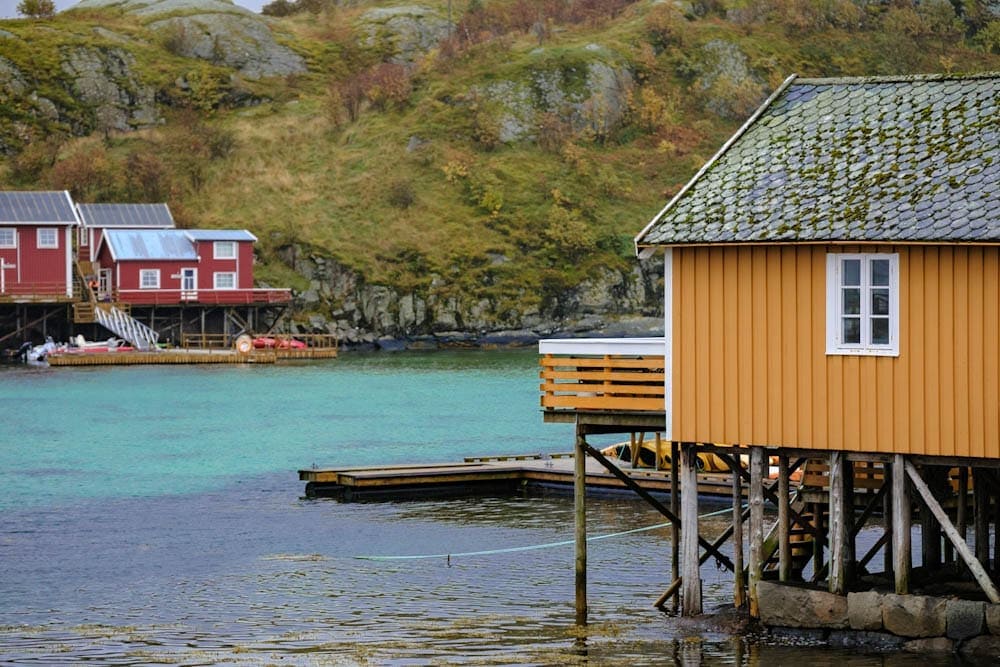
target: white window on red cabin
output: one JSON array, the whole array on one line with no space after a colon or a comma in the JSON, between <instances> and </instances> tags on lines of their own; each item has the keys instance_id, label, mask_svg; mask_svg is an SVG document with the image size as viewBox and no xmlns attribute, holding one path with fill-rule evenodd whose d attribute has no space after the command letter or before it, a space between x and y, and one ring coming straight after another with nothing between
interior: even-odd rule
<instances>
[{"instance_id":1,"label":"white window on red cabin","mask_svg":"<svg viewBox=\"0 0 1000 667\"><path fill-rule=\"evenodd\" d=\"M827 254L827 355L856 355L899 356L899 254L862 253L858 254Z\"/></svg>"},{"instance_id":2,"label":"white window on red cabin","mask_svg":"<svg viewBox=\"0 0 1000 667\"><path fill-rule=\"evenodd\" d=\"M59 246L57 229L53 228L37 228L37 247L41 249L57 249Z\"/></svg>"},{"instance_id":3,"label":"white window on red cabin","mask_svg":"<svg viewBox=\"0 0 1000 667\"><path fill-rule=\"evenodd\" d=\"M214 289L218 290L235 289L236 287L236 273L232 272L217 272L213 274L214 282Z\"/></svg>"},{"instance_id":4,"label":"white window on red cabin","mask_svg":"<svg viewBox=\"0 0 1000 667\"><path fill-rule=\"evenodd\" d=\"M236 246L236 242L232 241L216 241L214 244L214 259L236 259L237 255Z\"/></svg>"},{"instance_id":5,"label":"white window on red cabin","mask_svg":"<svg viewBox=\"0 0 1000 667\"><path fill-rule=\"evenodd\" d=\"M140 289L158 289L160 286L160 269L142 269L140 272Z\"/></svg>"},{"instance_id":6,"label":"white window on red cabin","mask_svg":"<svg viewBox=\"0 0 1000 667\"><path fill-rule=\"evenodd\" d=\"M78 231L78 243L80 247L84 247L88 246L89 238L89 230L81 227Z\"/></svg>"},{"instance_id":7,"label":"white window on red cabin","mask_svg":"<svg viewBox=\"0 0 1000 667\"><path fill-rule=\"evenodd\" d=\"M0 228L0 248L16 248L17 244L17 239L16 230L13 228Z\"/></svg>"}]
</instances>

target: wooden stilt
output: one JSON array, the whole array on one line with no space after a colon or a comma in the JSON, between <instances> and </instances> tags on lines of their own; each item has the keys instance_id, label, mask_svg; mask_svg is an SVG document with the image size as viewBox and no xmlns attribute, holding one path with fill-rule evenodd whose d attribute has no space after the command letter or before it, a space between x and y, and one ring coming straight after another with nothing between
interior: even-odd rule
<instances>
[{"instance_id":1,"label":"wooden stilt","mask_svg":"<svg viewBox=\"0 0 1000 667\"><path fill-rule=\"evenodd\" d=\"M926 505L971 571L975 579L986 594L991 603L995 604L1000 603L1000 595L990 578L988 574L973 554L952 524L949 518L915 468L911 463L905 461L905 470L914 487L923 498Z\"/></svg>"},{"instance_id":2,"label":"wooden stilt","mask_svg":"<svg viewBox=\"0 0 1000 667\"><path fill-rule=\"evenodd\" d=\"M882 512L884 528L885 548L883 552L883 568L887 578L892 578L893 568L893 529L892 492L882 493ZM883 464L883 490L892 489L892 477L891 466Z\"/></svg>"},{"instance_id":3,"label":"wooden stilt","mask_svg":"<svg viewBox=\"0 0 1000 667\"><path fill-rule=\"evenodd\" d=\"M778 528L779 550L779 582L789 582L792 564L789 518L789 463L787 455L781 454L778 459L779 464L778 479Z\"/></svg>"},{"instance_id":4,"label":"wooden stilt","mask_svg":"<svg viewBox=\"0 0 1000 667\"><path fill-rule=\"evenodd\" d=\"M959 468L959 472L956 511L956 527L963 539L967 537L967 509L969 486L969 472L967 467L963 466Z\"/></svg>"},{"instance_id":5,"label":"wooden stilt","mask_svg":"<svg viewBox=\"0 0 1000 667\"><path fill-rule=\"evenodd\" d=\"M660 471L661 467L661 453L662 441L661 434L658 432L654 434L655 448L655 469Z\"/></svg>"},{"instance_id":6,"label":"wooden stilt","mask_svg":"<svg viewBox=\"0 0 1000 667\"><path fill-rule=\"evenodd\" d=\"M974 525L975 555L983 567L989 567L989 514L987 486L987 481L983 470L974 468L972 472L973 477Z\"/></svg>"},{"instance_id":7,"label":"wooden stilt","mask_svg":"<svg viewBox=\"0 0 1000 667\"><path fill-rule=\"evenodd\" d=\"M574 471L574 504L575 526L575 598L576 620L577 625L586 625L588 612L587 605L587 573L586 492L586 447L585 428L577 421Z\"/></svg>"},{"instance_id":8,"label":"wooden stilt","mask_svg":"<svg viewBox=\"0 0 1000 667\"><path fill-rule=\"evenodd\" d=\"M678 516L680 512L680 502L681 492L679 478L679 447L677 442L671 441L671 468L670 472L671 488L670 508L674 515ZM671 536L672 551L671 568L672 578L675 582L680 579L680 525L676 522L671 523ZM679 608L679 598L674 595L672 606L673 611L677 612Z\"/></svg>"},{"instance_id":9,"label":"wooden stilt","mask_svg":"<svg viewBox=\"0 0 1000 667\"><path fill-rule=\"evenodd\" d=\"M750 615L755 618L760 618L759 600L757 588L762 576L763 564L763 549L764 529L763 518L764 504L763 497L764 451L763 447L752 447L750 455L750 469L749 490L750 520L749 524L750 538L748 583L748 591Z\"/></svg>"},{"instance_id":10,"label":"wooden stilt","mask_svg":"<svg viewBox=\"0 0 1000 667\"><path fill-rule=\"evenodd\" d=\"M815 528L813 543L813 581L818 580L820 572L824 571L825 567L824 558L824 547L825 541L823 509L820 503L815 502L810 504Z\"/></svg>"},{"instance_id":11,"label":"wooden stilt","mask_svg":"<svg viewBox=\"0 0 1000 667\"><path fill-rule=\"evenodd\" d=\"M738 470L734 470L732 478L733 508L733 552L734 574L734 604L738 609L746 605L746 596L744 572L743 519L742 500L742 478ZM737 467L740 459L736 457Z\"/></svg>"},{"instance_id":12,"label":"wooden stilt","mask_svg":"<svg viewBox=\"0 0 1000 667\"><path fill-rule=\"evenodd\" d=\"M846 526L844 489L845 463L845 454L841 451L832 451L829 457L829 532L830 553L828 581L829 592L842 595L846 593L846 553L847 531Z\"/></svg>"},{"instance_id":13,"label":"wooden stilt","mask_svg":"<svg viewBox=\"0 0 1000 667\"><path fill-rule=\"evenodd\" d=\"M699 560L697 478L697 454L696 445L684 443L681 447L681 481L684 492L681 509L682 529L682 615L689 616L701 614L703 609Z\"/></svg>"},{"instance_id":14,"label":"wooden stilt","mask_svg":"<svg viewBox=\"0 0 1000 667\"><path fill-rule=\"evenodd\" d=\"M909 594L909 585L911 566L911 530L910 501L908 491L905 455L897 454L893 456L892 469L892 517L893 535L892 539L893 555L894 591L898 594Z\"/></svg>"}]
</instances>

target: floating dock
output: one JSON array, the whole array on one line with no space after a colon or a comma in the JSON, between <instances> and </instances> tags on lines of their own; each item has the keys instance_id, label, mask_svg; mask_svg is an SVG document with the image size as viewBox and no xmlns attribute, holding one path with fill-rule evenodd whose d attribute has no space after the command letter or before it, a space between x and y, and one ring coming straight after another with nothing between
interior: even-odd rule
<instances>
[{"instance_id":1,"label":"floating dock","mask_svg":"<svg viewBox=\"0 0 1000 667\"><path fill-rule=\"evenodd\" d=\"M338 351L334 348L308 348L306 349L264 349L243 353L227 349L174 349L151 352L132 351L97 353L70 353L50 355L47 359L50 366L95 366L118 365L161 365L184 364L272 364L279 360L290 359L325 359L336 358Z\"/></svg>"},{"instance_id":2,"label":"floating dock","mask_svg":"<svg viewBox=\"0 0 1000 667\"><path fill-rule=\"evenodd\" d=\"M339 468L320 468L299 470L299 479L306 482L305 494L310 497L334 497L346 501L369 500L420 499L491 494L544 493L572 494L574 482L574 461L571 453L470 457L456 463ZM627 490L626 485L597 462L587 458L586 483L588 492L596 495L621 493ZM670 494L670 471L647 468L632 468L626 463L616 461L624 472L652 494ZM706 473L698 476L698 496L732 499L732 478L730 473Z\"/></svg>"}]
</instances>

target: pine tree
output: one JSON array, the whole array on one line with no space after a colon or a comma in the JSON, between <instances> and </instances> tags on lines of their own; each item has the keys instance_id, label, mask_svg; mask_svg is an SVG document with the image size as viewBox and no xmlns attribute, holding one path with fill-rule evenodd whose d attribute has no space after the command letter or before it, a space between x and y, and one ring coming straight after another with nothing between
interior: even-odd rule
<instances>
[{"instance_id":1,"label":"pine tree","mask_svg":"<svg viewBox=\"0 0 1000 667\"><path fill-rule=\"evenodd\" d=\"M22 15L33 18L45 18L53 16L56 10L54 0L21 0L17 7L17 11Z\"/></svg>"}]
</instances>

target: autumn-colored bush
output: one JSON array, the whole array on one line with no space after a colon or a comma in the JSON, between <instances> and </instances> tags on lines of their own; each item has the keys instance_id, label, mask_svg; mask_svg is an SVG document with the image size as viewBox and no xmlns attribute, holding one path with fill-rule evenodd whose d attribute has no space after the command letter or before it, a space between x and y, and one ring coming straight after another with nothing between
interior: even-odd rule
<instances>
[{"instance_id":1,"label":"autumn-colored bush","mask_svg":"<svg viewBox=\"0 0 1000 667\"><path fill-rule=\"evenodd\" d=\"M168 200L170 193L170 179L168 170L158 155L152 150L141 150L129 154L125 163L126 188L130 199L134 201L157 202Z\"/></svg>"},{"instance_id":2,"label":"autumn-colored bush","mask_svg":"<svg viewBox=\"0 0 1000 667\"><path fill-rule=\"evenodd\" d=\"M93 140L88 140L77 144L74 151L54 164L48 175L49 186L55 190L68 190L74 199L83 202L114 201L118 198L120 190L120 171L110 158L107 152L100 142Z\"/></svg>"}]
</instances>

